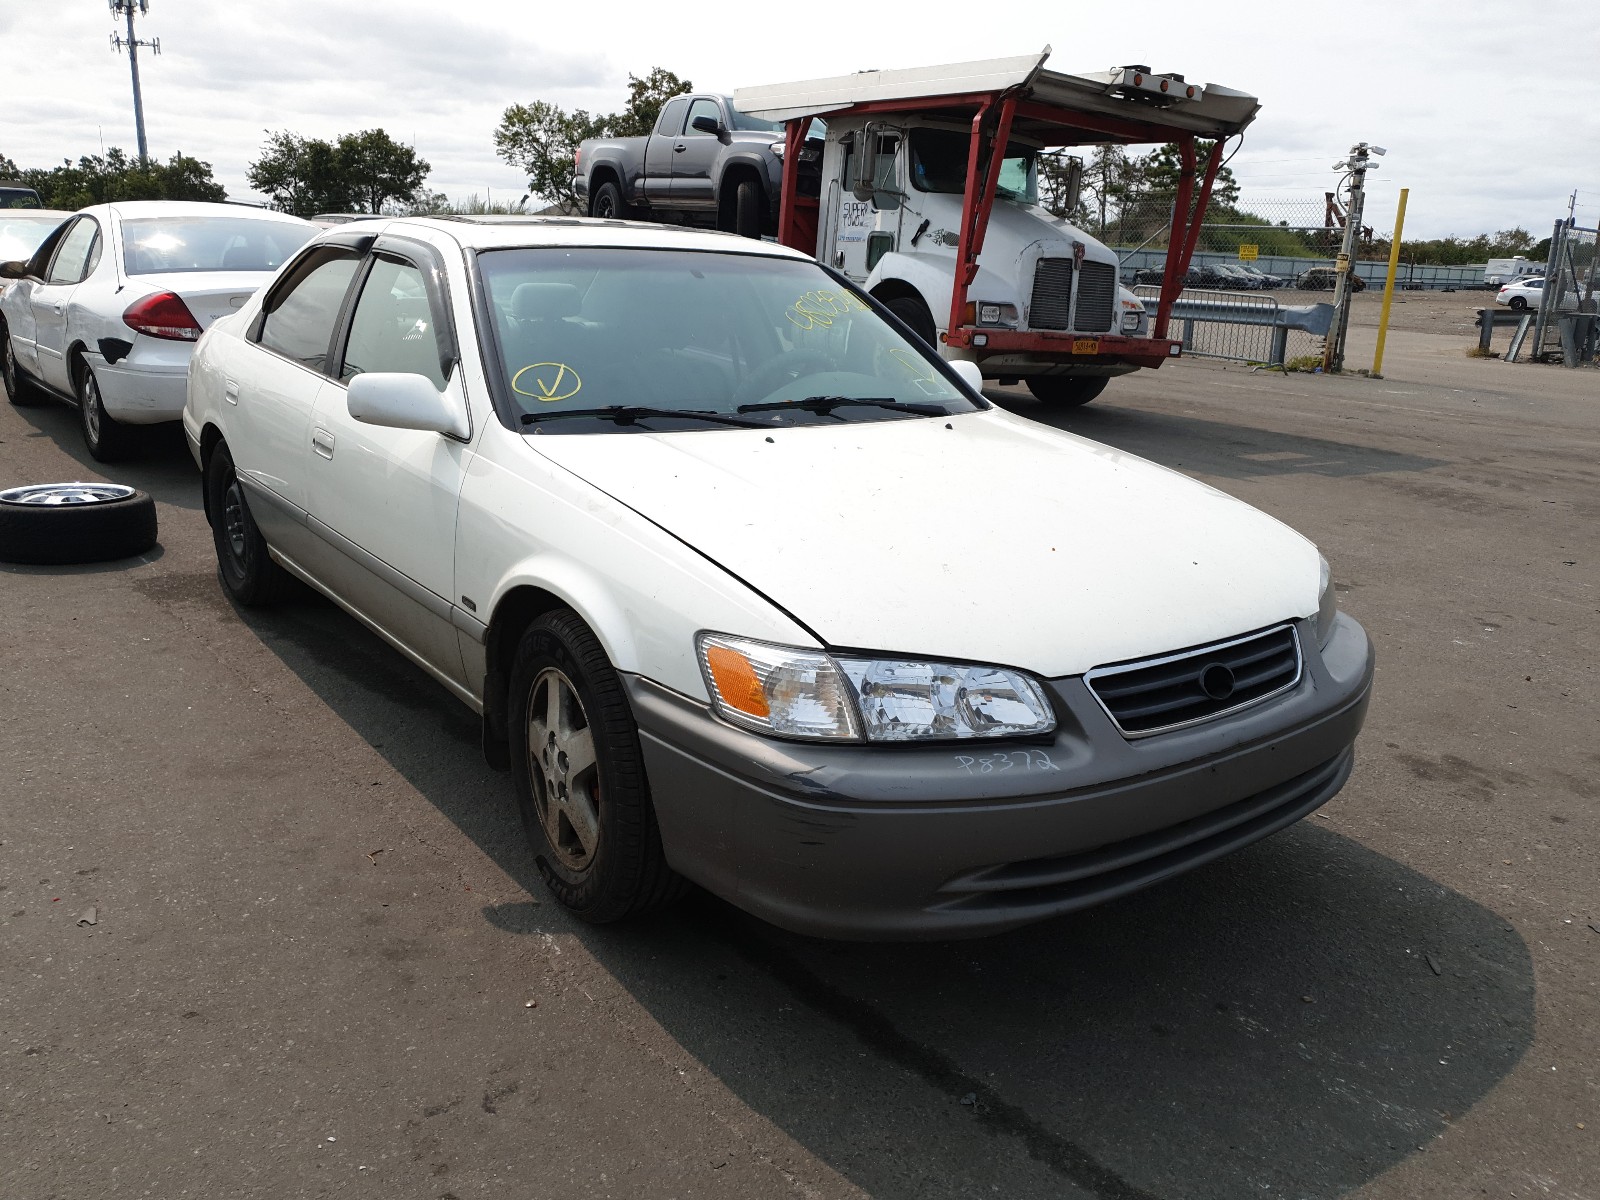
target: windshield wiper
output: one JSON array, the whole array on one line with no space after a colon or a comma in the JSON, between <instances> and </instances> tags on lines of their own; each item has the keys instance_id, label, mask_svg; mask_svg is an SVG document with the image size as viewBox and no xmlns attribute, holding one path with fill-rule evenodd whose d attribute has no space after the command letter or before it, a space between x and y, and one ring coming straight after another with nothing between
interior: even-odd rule
<instances>
[{"instance_id":1,"label":"windshield wiper","mask_svg":"<svg viewBox=\"0 0 1600 1200\"><path fill-rule=\"evenodd\" d=\"M559 410L524 414L520 418L523 425L530 425L553 419L584 417L610 421L620 425L630 425L642 418L651 417L679 418L747 428L771 428L766 423L742 419L736 416L704 410L679 410L639 405L614 405L603 407Z\"/></svg>"},{"instance_id":2,"label":"windshield wiper","mask_svg":"<svg viewBox=\"0 0 1600 1200\"><path fill-rule=\"evenodd\" d=\"M798 409L827 415L839 406L863 406L883 408L931 416L949 416L949 410L942 405L929 402L905 402L887 397L854 397L839 395L817 395L798 400L755 403L738 406L737 412L744 413Z\"/></svg>"}]
</instances>

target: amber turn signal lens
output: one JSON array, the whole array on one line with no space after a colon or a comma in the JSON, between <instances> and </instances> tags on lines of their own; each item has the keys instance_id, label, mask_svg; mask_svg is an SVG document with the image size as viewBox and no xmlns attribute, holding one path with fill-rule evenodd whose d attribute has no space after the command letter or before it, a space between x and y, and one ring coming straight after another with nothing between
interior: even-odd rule
<instances>
[{"instance_id":1,"label":"amber turn signal lens","mask_svg":"<svg viewBox=\"0 0 1600 1200\"><path fill-rule=\"evenodd\" d=\"M707 665L723 702L733 709L764 720L770 716L770 709L756 671L747 659L736 651L725 647L713 645L707 647L705 653Z\"/></svg>"}]
</instances>

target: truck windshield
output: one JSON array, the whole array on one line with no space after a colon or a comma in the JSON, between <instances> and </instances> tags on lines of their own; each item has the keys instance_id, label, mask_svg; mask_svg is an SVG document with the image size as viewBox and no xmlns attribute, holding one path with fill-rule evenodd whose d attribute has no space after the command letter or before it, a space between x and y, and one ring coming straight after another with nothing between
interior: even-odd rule
<instances>
[{"instance_id":1,"label":"truck windshield","mask_svg":"<svg viewBox=\"0 0 1600 1200\"><path fill-rule=\"evenodd\" d=\"M965 189L970 140L968 133L923 128L910 131L912 184L920 191L961 194ZM1038 202L1036 160L1038 151L1012 141L1007 147L997 187L997 195L1030 204Z\"/></svg>"},{"instance_id":2,"label":"truck windshield","mask_svg":"<svg viewBox=\"0 0 1600 1200\"><path fill-rule=\"evenodd\" d=\"M864 299L811 262L762 254L596 247L486 249L478 255L488 301L481 319L494 328L499 351L501 392L513 405L508 417L546 434L587 434L721 429L740 424L783 426L916 419L972 411L982 407L945 374L929 349L894 328ZM618 422L606 409L657 409L656 415Z\"/></svg>"}]
</instances>

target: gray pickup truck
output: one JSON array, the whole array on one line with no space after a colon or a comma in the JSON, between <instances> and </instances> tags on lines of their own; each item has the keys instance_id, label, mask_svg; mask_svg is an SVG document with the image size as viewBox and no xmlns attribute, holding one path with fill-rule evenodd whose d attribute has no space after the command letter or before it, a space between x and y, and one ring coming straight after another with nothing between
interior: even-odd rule
<instances>
[{"instance_id":1,"label":"gray pickup truck","mask_svg":"<svg viewBox=\"0 0 1600 1200\"><path fill-rule=\"evenodd\" d=\"M725 95L698 94L674 97L664 105L652 133L642 137L587 139L580 144L575 160L575 191L590 216L676 221L704 225L754 238L776 230L784 148L783 126L739 113ZM810 193L815 196L820 173L820 140L803 152L801 194L806 194L804 174L813 176Z\"/></svg>"}]
</instances>

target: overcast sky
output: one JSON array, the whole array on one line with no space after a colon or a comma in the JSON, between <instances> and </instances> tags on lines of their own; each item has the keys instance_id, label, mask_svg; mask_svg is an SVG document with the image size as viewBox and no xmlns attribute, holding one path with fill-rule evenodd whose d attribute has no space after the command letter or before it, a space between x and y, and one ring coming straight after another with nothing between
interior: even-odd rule
<instances>
[{"instance_id":1,"label":"overcast sky","mask_svg":"<svg viewBox=\"0 0 1600 1200\"><path fill-rule=\"evenodd\" d=\"M1336 182L1331 166L1361 139L1389 149L1369 193L1367 224L1391 228L1399 186L1410 187L1407 236L1471 235L1520 225L1543 238L1576 189L1580 225L1600 219L1600 6L1589 0L1548 0L1514 9L1462 0L1166 2L1080 4L1051 0L1007 0L1003 3L685 4L597 3L544 4L521 0L151 0L139 36L160 38L162 55L140 59L150 151L162 159L179 150L209 162L232 198L252 198L244 174L269 129L325 137L378 126L415 148L433 167L428 186L453 196L520 197L527 180L495 157L492 133L506 105L538 99L607 113L623 106L627 76L662 65L706 90L1031 52L1050 44L1052 68L1072 72L1136 63L1252 92L1264 106L1231 166L1264 216L1320 221L1322 194ZM136 149L127 58L108 44L114 25L105 0L0 0L0 150L24 167L48 165L113 146Z\"/></svg>"}]
</instances>

